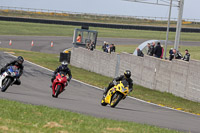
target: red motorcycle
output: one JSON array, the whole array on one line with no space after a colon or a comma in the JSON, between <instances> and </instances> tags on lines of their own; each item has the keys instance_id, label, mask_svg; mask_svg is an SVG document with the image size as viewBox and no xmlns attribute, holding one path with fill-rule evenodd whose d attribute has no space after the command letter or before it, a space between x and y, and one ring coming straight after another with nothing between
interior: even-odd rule
<instances>
[{"instance_id":1,"label":"red motorcycle","mask_svg":"<svg viewBox=\"0 0 200 133\"><path fill-rule=\"evenodd\" d=\"M67 78L65 74L61 73L57 73L56 76L56 77L53 82L52 85L52 97L53 97L57 98L59 94L63 91L64 91L65 86L69 83L67 83Z\"/></svg>"}]
</instances>

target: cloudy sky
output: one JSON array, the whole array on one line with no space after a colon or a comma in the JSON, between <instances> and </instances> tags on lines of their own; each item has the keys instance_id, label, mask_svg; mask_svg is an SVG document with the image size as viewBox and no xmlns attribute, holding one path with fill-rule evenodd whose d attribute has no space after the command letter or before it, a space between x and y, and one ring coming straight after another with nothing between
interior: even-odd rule
<instances>
[{"instance_id":1,"label":"cloudy sky","mask_svg":"<svg viewBox=\"0 0 200 133\"><path fill-rule=\"evenodd\" d=\"M121 0L33 0L0 0L0 5L3 6L20 7L31 8L44 9L59 10L75 12L89 13L104 14L129 15L127 16L141 16L162 17L168 17L168 15L169 7L165 6L152 5L133 2L129 2ZM200 10L199 6L200 4L200 0L185 0L183 18L190 19L200 19L200 14L199 16ZM172 16L173 18L177 18L178 12L178 8L174 7L172 11ZM148 0L151 1L156 1L154 0Z\"/></svg>"}]
</instances>

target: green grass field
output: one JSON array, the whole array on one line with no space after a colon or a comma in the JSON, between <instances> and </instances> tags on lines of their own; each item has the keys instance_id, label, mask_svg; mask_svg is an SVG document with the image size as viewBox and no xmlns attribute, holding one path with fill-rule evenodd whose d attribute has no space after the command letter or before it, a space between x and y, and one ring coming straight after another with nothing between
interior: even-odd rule
<instances>
[{"instance_id":1,"label":"green grass field","mask_svg":"<svg viewBox=\"0 0 200 133\"><path fill-rule=\"evenodd\" d=\"M155 126L151 126L144 124L139 124L132 122L118 121L101 118L97 118L89 116L58 109L48 107L44 106L35 106L27 104L23 104L18 102L5 100L0 100L0 132L3 133L60 133L115 133L162 133L179 133L177 131L161 128Z\"/></svg>"},{"instance_id":2,"label":"green grass field","mask_svg":"<svg viewBox=\"0 0 200 133\"><path fill-rule=\"evenodd\" d=\"M24 35L43 36L68 36L72 37L73 35L74 28L81 28L78 26L58 25L50 24L42 24L32 23L14 22L4 21L0 21L0 35ZM103 37L122 38L126 38L145 39L150 39L165 40L166 34L165 32L155 31L135 30L114 29L106 28L102 28L90 27L91 30L97 30L98 32L98 37ZM199 37L200 33L182 33L181 36L181 41L200 41ZM170 32L169 36L169 40L174 40L175 36L175 32Z\"/></svg>"}]
</instances>

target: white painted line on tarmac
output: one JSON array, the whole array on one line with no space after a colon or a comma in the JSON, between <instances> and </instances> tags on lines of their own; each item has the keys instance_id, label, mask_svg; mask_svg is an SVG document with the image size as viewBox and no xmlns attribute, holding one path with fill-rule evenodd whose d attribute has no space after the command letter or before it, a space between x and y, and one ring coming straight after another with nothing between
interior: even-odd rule
<instances>
[{"instance_id":1,"label":"white painted line on tarmac","mask_svg":"<svg viewBox=\"0 0 200 133\"><path fill-rule=\"evenodd\" d=\"M180 110L174 109L169 107L163 106L153 103L142 100L134 97L128 96L127 97L131 99L132 99L145 103L149 104L163 108L176 111L181 112L192 115L199 116L199 115L187 112ZM91 87L99 90L103 91L103 89L96 86L91 85L86 83L72 78L72 80L80 83ZM27 62L34 65L42 68L49 71L53 72L55 72L49 69L34 63L29 61L25 60ZM12 56L16 58L17 57L11 54L8 55Z\"/></svg>"}]
</instances>

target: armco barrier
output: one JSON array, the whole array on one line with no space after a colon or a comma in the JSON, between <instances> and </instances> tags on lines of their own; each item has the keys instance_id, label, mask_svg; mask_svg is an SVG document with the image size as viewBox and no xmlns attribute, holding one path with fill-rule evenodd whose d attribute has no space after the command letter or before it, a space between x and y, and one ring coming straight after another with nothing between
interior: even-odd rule
<instances>
[{"instance_id":1,"label":"armco barrier","mask_svg":"<svg viewBox=\"0 0 200 133\"><path fill-rule=\"evenodd\" d=\"M158 90L164 92L168 92L181 97L191 100L200 102L200 81L199 83L200 75L200 61L192 60L190 62L186 62L181 60L177 60L169 61L149 56L141 57L126 53L117 54L115 53L110 54L96 50L92 51L82 48L73 48L71 56L71 65L78 67L110 77L114 77L119 74L123 74L124 70L131 70L134 83L152 89Z\"/></svg>"}]
</instances>

